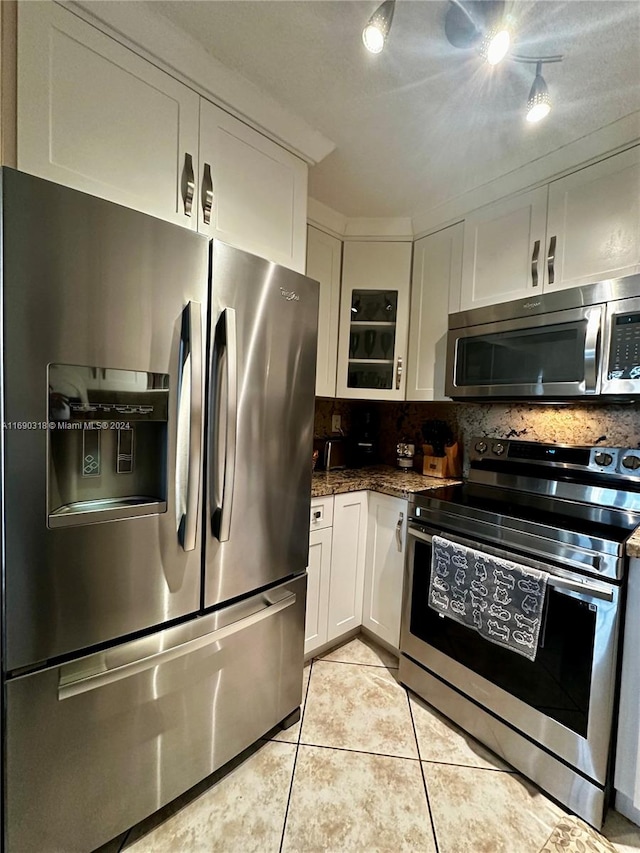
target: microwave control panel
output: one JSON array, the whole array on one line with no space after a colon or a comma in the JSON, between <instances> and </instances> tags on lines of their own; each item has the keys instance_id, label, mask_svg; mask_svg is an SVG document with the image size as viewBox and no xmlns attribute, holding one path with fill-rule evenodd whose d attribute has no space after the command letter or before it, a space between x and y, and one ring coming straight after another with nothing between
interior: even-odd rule
<instances>
[{"instance_id":1,"label":"microwave control panel","mask_svg":"<svg viewBox=\"0 0 640 853\"><path fill-rule=\"evenodd\" d=\"M616 314L612 327L609 361L608 379L640 379L640 313Z\"/></svg>"}]
</instances>

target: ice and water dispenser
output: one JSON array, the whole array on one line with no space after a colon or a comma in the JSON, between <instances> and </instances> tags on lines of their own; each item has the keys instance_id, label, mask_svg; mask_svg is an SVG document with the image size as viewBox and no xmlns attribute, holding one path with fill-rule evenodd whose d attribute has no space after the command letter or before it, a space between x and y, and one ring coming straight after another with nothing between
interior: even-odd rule
<instances>
[{"instance_id":1,"label":"ice and water dispenser","mask_svg":"<svg viewBox=\"0 0 640 853\"><path fill-rule=\"evenodd\" d=\"M48 370L49 405L48 504L48 527L58 527L107 521L167 511L167 453L169 398L169 375L118 369L60 364L50 364Z\"/></svg>"}]
</instances>

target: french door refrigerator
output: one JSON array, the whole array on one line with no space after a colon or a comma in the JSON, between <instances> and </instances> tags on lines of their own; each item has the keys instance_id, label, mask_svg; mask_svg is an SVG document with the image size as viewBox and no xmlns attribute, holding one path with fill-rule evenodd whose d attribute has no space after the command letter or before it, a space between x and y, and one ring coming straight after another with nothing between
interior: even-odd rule
<instances>
[{"instance_id":1,"label":"french door refrigerator","mask_svg":"<svg viewBox=\"0 0 640 853\"><path fill-rule=\"evenodd\" d=\"M3 820L6 851L91 851L200 781L298 709L301 693L313 420L318 284L301 275L149 216L6 168L2 170L2 430L0 437L2 522Z\"/></svg>"}]
</instances>

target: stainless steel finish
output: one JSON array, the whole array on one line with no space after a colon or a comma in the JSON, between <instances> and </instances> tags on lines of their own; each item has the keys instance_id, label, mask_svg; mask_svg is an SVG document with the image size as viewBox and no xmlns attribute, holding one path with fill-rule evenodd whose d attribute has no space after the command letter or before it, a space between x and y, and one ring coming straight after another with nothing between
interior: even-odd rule
<instances>
[{"instance_id":1,"label":"stainless steel finish","mask_svg":"<svg viewBox=\"0 0 640 853\"><path fill-rule=\"evenodd\" d=\"M314 384L318 302L318 284L294 272L215 241L212 246L212 283L210 317L210 334L213 340L222 313L229 309L235 310L237 323L237 423L233 503L228 540L219 541L215 509L220 506L218 490L222 479L222 461L217 456L220 443L215 435L226 423L228 404L224 397L224 383L219 379L225 364L216 363L215 347L211 347L210 383L217 388L211 397L218 401L209 412L209 449L206 518L215 520L206 535L204 600L206 608L306 569L307 564L313 430Z\"/></svg>"},{"instance_id":2,"label":"stainless steel finish","mask_svg":"<svg viewBox=\"0 0 640 853\"><path fill-rule=\"evenodd\" d=\"M296 594L285 590L275 597L273 593L262 596L263 608L208 633L180 643L175 635L185 634L184 628L173 629L175 636L163 638L163 649L148 654L148 645L158 642L158 636L136 641L109 651L59 667L58 699L61 701L139 674L147 670L186 656L230 637L294 605L296 600ZM190 624L188 629L190 634L194 627Z\"/></svg>"},{"instance_id":3,"label":"stainless steel finish","mask_svg":"<svg viewBox=\"0 0 640 853\"><path fill-rule=\"evenodd\" d=\"M403 368L403 361L401 357L397 357L396 376L396 390L400 390Z\"/></svg>"},{"instance_id":4,"label":"stainless steel finish","mask_svg":"<svg viewBox=\"0 0 640 853\"><path fill-rule=\"evenodd\" d=\"M402 530L404 518L404 513L400 513L395 532L396 536L396 542L398 551L402 552L403 548L402 547Z\"/></svg>"},{"instance_id":5,"label":"stainless steel finish","mask_svg":"<svg viewBox=\"0 0 640 853\"><path fill-rule=\"evenodd\" d=\"M93 524L103 521L104 512L108 511L110 521L136 518L141 516L165 513L167 509L167 502L141 496L133 496L125 498L112 498L99 501L76 502L72 505L65 505L48 516L48 525L50 529L70 527L85 524Z\"/></svg>"},{"instance_id":6,"label":"stainless steel finish","mask_svg":"<svg viewBox=\"0 0 640 853\"><path fill-rule=\"evenodd\" d=\"M169 375L169 420L167 434L167 483L175 483L177 392L182 313L186 304L207 299L207 240L193 232L105 201L5 168L2 172L3 278L12 284L4 289L4 355L3 391L6 421L42 423L48 420L47 368L49 364L92 365ZM6 640L4 665L9 671L115 639L194 612L199 608L200 560L198 530L195 550L185 553L177 537L175 496L170 488L166 501L148 503L131 519L132 508L122 501L122 520L93 524L99 519L61 511L47 524L48 430L5 430L5 586Z\"/></svg>"},{"instance_id":7,"label":"stainless steel finish","mask_svg":"<svg viewBox=\"0 0 640 853\"><path fill-rule=\"evenodd\" d=\"M507 320L513 320L579 308L636 297L640 297L640 274L639 274L549 293L541 294L494 305L459 312L449 315L449 329L464 329L470 326L481 326ZM630 310L636 310L633 305Z\"/></svg>"},{"instance_id":8,"label":"stainless steel finish","mask_svg":"<svg viewBox=\"0 0 640 853\"><path fill-rule=\"evenodd\" d=\"M202 189L203 218L205 225L210 225L214 197L213 192L213 182L210 164L205 163L203 172Z\"/></svg>"},{"instance_id":9,"label":"stainless steel finish","mask_svg":"<svg viewBox=\"0 0 640 853\"><path fill-rule=\"evenodd\" d=\"M610 344L615 324L615 319L617 315L628 313L640 313L640 290L633 295L639 298L625 298L621 293L607 303L604 320L602 369L601 374L601 393L621 396L638 393L640 379L609 379L608 376ZM640 275L633 278L640 280Z\"/></svg>"},{"instance_id":10,"label":"stainless steel finish","mask_svg":"<svg viewBox=\"0 0 640 853\"><path fill-rule=\"evenodd\" d=\"M183 372L188 359L190 365L189 390L190 408L188 450L188 470L186 504L186 510L181 519L179 529L182 546L186 552L195 549L197 542L197 532L200 507L200 498L202 457L203 389L202 362L202 319L201 304L191 301L185 310L183 325L184 336L183 359Z\"/></svg>"},{"instance_id":11,"label":"stainless steel finish","mask_svg":"<svg viewBox=\"0 0 640 853\"><path fill-rule=\"evenodd\" d=\"M195 191L195 180L193 164L193 160L191 154L185 152L185 159L183 177L183 192L184 212L186 216L190 217L192 213L193 200Z\"/></svg>"},{"instance_id":12,"label":"stainless steel finish","mask_svg":"<svg viewBox=\"0 0 640 853\"><path fill-rule=\"evenodd\" d=\"M555 279L555 271L554 267L555 261L556 241L556 237L555 235L550 238L549 249L547 257L548 284L553 284Z\"/></svg>"},{"instance_id":13,"label":"stainless steel finish","mask_svg":"<svg viewBox=\"0 0 640 853\"><path fill-rule=\"evenodd\" d=\"M532 286L537 288L538 284L538 264L539 260L540 240L535 240L534 245L531 262L531 268Z\"/></svg>"},{"instance_id":14,"label":"stainless steel finish","mask_svg":"<svg viewBox=\"0 0 640 853\"><path fill-rule=\"evenodd\" d=\"M237 604L104 653L110 663L130 662L134 653L144 658L203 638L203 645L186 656L158 660L151 668L58 701L60 678L70 665L56 666L11 681L7 686L7 811L7 850L22 853L77 853L95 849L202 780L291 714L301 704L306 574ZM79 677L83 662L91 669L96 666L96 655L76 663ZM229 628L230 633L208 643L205 639ZM98 802L99 819L86 819L95 814ZM126 791L126 796L113 796L117 791ZM296 602L280 608L292 597Z\"/></svg>"},{"instance_id":15,"label":"stainless steel finish","mask_svg":"<svg viewBox=\"0 0 640 853\"><path fill-rule=\"evenodd\" d=\"M435 530L430 534L426 529L410 524L407 535L431 544L433 535L443 535L450 541L504 559L508 559L538 570L549 573L548 585L559 590L567 590L587 594L591 597L613 602L615 588L609 584L595 583L580 575L575 574L571 575L558 567L554 566L526 557L517 556L494 547L488 546L460 536L453 536L440 530Z\"/></svg>"},{"instance_id":16,"label":"stainless steel finish","mask_svg":"<svg viewBox=\"0 0 640 853\"><path fill-rule=\"evenodd\" d=\"M238 417L238 364L236 311L232 308L225 308L217 322L223 324L223 341L225 349L225 358L219 360L216 364L225 365L225 375L224 398L221 393L211 399L212 405L217 398L218 419L226 412L226 419L224 431L225 439L223 444L221 437L222 430L218 427L216 432L215 451L211 455L211 459L215 464L215 470L221 472L222 480L215 489L215 493L221 495L212 515L212 527L216 525L215 534L220 542L227 542L230 535L236 465ZM221 378L216 377L215 386L222 390L220 384Z\"/></svg>"},{"instance_id":17,"label":"stainless steel finish","mask_svg":"<svg viewBox=\"0 0 640 853\"><path fill-rule=\"evenodd\" d=\"M602 306L597 306L590 309L587 314L588 318L585 340L584 357L584 368L585 390L586 394L596 394L598 387L598 345L600 337L601 325L603 310Z\"/></svg>"},{"instance_id":18,"label":"stainless steel finish","mask_svg":"<svg viewBox=\"0 0 640 853\"><path fill-rule=\"evenodd\" d=\"M594 827L601 828L604 812L605 795L602 788L575 772L544 749L502 722L492 714L404 655L400 655L399 681L428 702L434 707L488 747L501 758L528 777L554 798L560 801Z\"/></svg>"},{"instance_id":19,"label":"stainless steel finish","mask_svg":"<svg viewBox=\"0 0 640 853\"><path fill-rule=\"evenodd\" d=\"M605 600L586 591L562 590L562 595L567 595L597 606L597 615L591 679L591 697L588 720L588 738L584 738L551 718L546 716L413 635L410 630L415 538L410 530L405 568L401 638L401 652L415 660L448 683L516 729L600 784L605 785L608 764L615 679L615 665L619 624L618 607L620 588L611 584L611 600ZM498 554L508 559L521 560L520 556L512 556L503 551ZM546 570L559 575L556 567L550 566Z\"/></svg>"},{"instance_id":20,"label":"stainless steel finish","mask_svg":"<svg viewBox=\"0 0 640 853\"><path fill-rule=\"evenodd\" d=\"M584 396L598 391L597 383L594 392L585 380L548 383L526 384L522 383L513 385L501 384L478 386L459 386L455 384L457 357L457 343L461 338L475 337L500 331L506 332L529 329L543 328L549 325L584 322L588 325L592 309L588 306L541 314L537 311L524 318L518 316L500 321L499 326L493 322L467 326L463 328L452 327L452 317L459 317L463 315L450 315L449 329L456 328L455 334L448 333L447 344L446 392L448 396L462 398L525 396L534 398L543 396L566 397ZM475 309L478 321L490 309ZM547 297L536 297L535 302L542 301ZM507 303L507 305L521 305L518 303ZM640 275L637 278L640 285Z\"/></svg>"}]
</instances>

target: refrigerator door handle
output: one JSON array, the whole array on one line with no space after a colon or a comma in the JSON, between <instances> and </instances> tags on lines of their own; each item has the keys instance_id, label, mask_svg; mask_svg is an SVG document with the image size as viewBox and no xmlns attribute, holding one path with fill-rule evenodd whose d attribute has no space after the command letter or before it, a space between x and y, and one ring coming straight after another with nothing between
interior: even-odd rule
<instances>
[{"instance_id":1,"label":"refrigerator door handle","mask_svg":"<svg viewBox=\"0 0 640 853\"><path fill-rule=\"evenodd\" d=\"M185 551L192 551L196 548L200 484L203 392L202 383L202 324L200 303L190 301L183 313L181 348L181 377L179 393L178 430L176 441L176 455L188 456L186 464L187 473L185 510L180 519L178 530L179 541ZM188 443L185 448L185 440L182 426L187 420L187 413L183 411L188 396L182 392L186 386L189 390L188 397ZM176 477L176 500L179 506L181 499L178 477ZM187 365L189 365L189 385L185 386ZM180 468L176 459L176 472Z\"/></svg>"},{"instance_id":2,"label":"refrigerator door handle","mask_svg":"<svg viewBox=\"0 0 640 853\"><path fill-rule=\"evenodd\" d=\"M266 601L260 610L216 630L173 647L126 663L111 669L107 668L103 655L96 655L95 671L82 677L77 677L77 669L65 675L66 666L61 666L59 671L58 700L61 701L117 682L180 658L199 650L216 644L250 627L271 617L295 604L297 598L296 594L291 592L274 602Z\"/></svg>"},{"instance_id":3,"label":"refrigerator door handle","mask_svg":"<svg viewBox=\"0 0 640 853\"><path fill-rule=\"evenodd\" d=\"M230 533L235 477L237 440L237 376L238 372L237 349L237 325L235 309L227 307L222 312L216 327L216 347L218 351L217 364L221 363L220 350L226 348L226 415L224 461L222 467L224 472L220 505L213 510L211 521L213 533L220 542L228 541ZM221 464L220 446L211 457L212 464ZM219 444L220 438L219 433L216 440Z\"/></svg>"}]
</instances>

